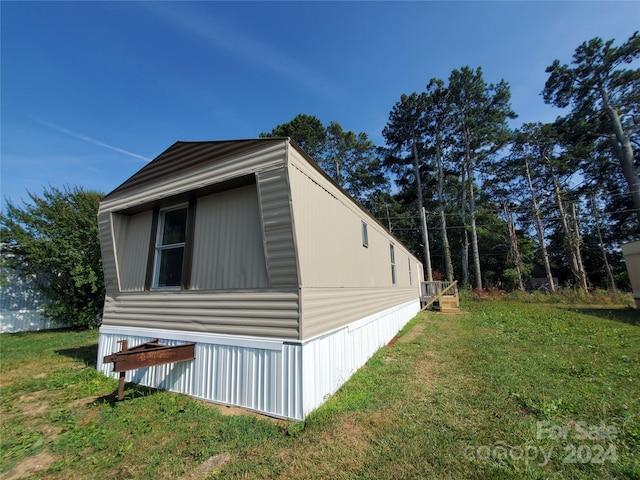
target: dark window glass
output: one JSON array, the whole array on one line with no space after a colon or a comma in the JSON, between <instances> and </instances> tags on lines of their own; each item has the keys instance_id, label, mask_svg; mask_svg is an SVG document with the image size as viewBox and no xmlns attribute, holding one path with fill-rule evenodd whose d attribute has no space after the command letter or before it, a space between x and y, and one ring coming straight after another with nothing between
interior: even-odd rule
<instances>
[{"instance_id":1,"label":"dark window glass","mask_svg":"<svg viewBox=\"0 0 640 480\"><path fill-rule=\"evenodd\" d=\"M187 208L182 209L172 210L164 212L164 220L162 240L162 245L170 245L185 242L185 238L187 217Z\"/></svg>"},{"instance_id":2,"label":"dark window glass","mask_svg":"<svg viewBox=\"0 0 640 480\"><path fill-rule=\"evenodd\" d=\"M363 222L362 223L362 243L364 247L368 247L368 233L367 224Z\"/></svg>"},{"instance_id":3,"label":"dark window glass","mask_svg":"<svg viewBox=\"0 0 640 480\"><path fill-rule=\"evenodd\" d=\"M160 267L158 277L158 287L163 287L180 286L181 284L182 270L184 247L179 247L163 250L160 253Z\"/></svg>"},{"instance_id":4,"label":"dark window glass","mask_svg":"<svg viewBox=\"0 0 640 480\"><path fill-rule=\"evenodd\" d=\"M396 271L395 256L394 245L390 243L390 252L391 268L392 284L396 286Z\"/></svg>"},{"instance_id":5,"label":"dark window glass","mask_svg":"<svg viewBox=\"0 0 640 480\"><path fill-rule=\"evenodd\" d=\"M159 230L156 242L156 251L154 273L155 277L154 288L173 287L181 287L183 261L186 237L187 217L188 208L184 207L160 212L159 225Z\"/></svg>"}]
</instances>

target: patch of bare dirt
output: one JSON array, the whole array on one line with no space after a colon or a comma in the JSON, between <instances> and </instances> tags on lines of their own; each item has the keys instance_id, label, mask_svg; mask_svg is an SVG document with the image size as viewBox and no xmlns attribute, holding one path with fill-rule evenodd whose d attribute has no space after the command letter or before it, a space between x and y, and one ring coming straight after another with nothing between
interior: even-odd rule
<instances>
[{"instance_id":1,"label":"patch of bare dirt","mask_svg":"<svg viewBox=\"0 0 640 480\"><path fill-rule=\"evenodd\" d=\"M67 404L67 407L73 409L80 407L88 406L92 406L92 404L101 396L91 396L72 401Z\"/></svg>"},{"instance_id":2,"label":"patch of bare dirt","mask_svg":"<svg viewBox=\"0 0 640 480\"><path fill-rule=\"evenodd\" d=\"M230 406L211 403L207 402L206 405L217 410L224 416L247 416L258 415L256 413L238 406Z\"/></svg>"},{"instance_id":3,"label":"patch of bare dirt","mask_svg":"<svg viewBox=\"0 0 640 480\"><path fill-rule=\"evenodd\" d=\"M36 455L25 459L8 472L4 478L4 480L14 480L26 478L41 471L46 470L55 460L55 458L47 452L42 452Z\"/></svg>"},{"instance_id":4,"label":"patch of bare dirt","mask_svg":"<svg viewBox=\"0 0 640 480\"><path fill-rule=\"evenodd\" d=\"M232 457L227 453L223 453L212 456L208 459L202 464L200 465L187 475L182 477L182 480L198 480L206 478L210 474L216 469L222 466L228 462Z\"/></svg>"},{"instance_id":5,"label":"patch of bare dirt","mask_svg":"<svg viewBox=\"0 0 640 480\"><path fill-rule=\"evenodd\" d=\"M42 435L45 442L49 442L55 440L59 436L63 429L61 427L49 425L40 425L37 429L40 434Z\"/></svg>"},{"instance_id":6,"label":"patch of bare dirt","mask_svg":"<svg viewBox=\"0 0 640 480\"><path fill-rule=\"evenodd\" d=\"M37 391L39 392L34 392L28 395L23 395L18 398L18 406L23 414L31 416L42 416L49 411L50 407L49 403L44 398L47 392L45 391Z\"/></svg>"},{"instance_id":7,"label":"patch of bare dirt","mask_svg":"<svg viewBox=\"0 0 640 480\"><path fill-rule=\"evenodd\" d=\"M47 392L41 391L25 395L20 396L16 404L16 411L9 416L13 417L20 416L28 417L23 420L23 425L28 425L42 435L44 441L51 441L58 437L63 428L52 425L42 420L48 415L52 408L51 404L44 399Z\"/></svg>"},{"instance_id":8,"label":"patch of bare dirt","mask_svg":"<svg viewBox=\"0 0 640 480\"><path fill-rule=\"evenodd\" d=\"M215 409L224 416L252 416L263 420L267 420L273 423L280 424L284 425L285 421L281 419L264 415L254 411L246 409L241 407L218 404L206 401L202 401L207 407Z\"/></svg>"}]
</instances>

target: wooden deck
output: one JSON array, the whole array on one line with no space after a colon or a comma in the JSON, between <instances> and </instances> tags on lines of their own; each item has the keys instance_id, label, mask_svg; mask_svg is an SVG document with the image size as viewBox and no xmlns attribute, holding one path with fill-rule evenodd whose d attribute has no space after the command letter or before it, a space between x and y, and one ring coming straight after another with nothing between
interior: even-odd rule
<instances>
[{"instance_id":1,"label":"wooden deck","mask_svg":"<svg viewBox=\"0 0 640 480\"><path fill-rule=\"evenodd\" d=\"M459 299L458 294L457 281L450 282L446 281L425 281L421 283L421 310L425 310L429 308L436 310L442 313L452 313L459 312Z\"/></svg>"}]
</instances>

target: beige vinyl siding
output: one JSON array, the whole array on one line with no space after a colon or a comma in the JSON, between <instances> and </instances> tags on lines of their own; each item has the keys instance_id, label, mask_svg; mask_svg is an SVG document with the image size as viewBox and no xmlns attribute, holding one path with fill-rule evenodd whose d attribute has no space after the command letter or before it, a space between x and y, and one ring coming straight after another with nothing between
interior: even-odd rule
<instances>
[{"instance_id":1,"label":"beige vinyl siding","mask_svg":"<svg viewBox=\"0 0 640 480\"><path fill-rule=\"evenodd\" d=\"M295 339L298 338L299 298L297 289L289 291L242 290L238 291L158 291L122 294L105 304L103 325L157 328L185 331Z\"/></svg>"},{"instance_id":2,"label":"beige vinyl siding","mask_svg":"<svg viewBox=\"0 0 640 480\"><path fill-rule=\"evenodd\" d=\"M303 317L303 327L304 339L308 339L359 320L384 310L416 299L418 295L413 291L408 289L374 288L303 288L301 292L301 301L304 306Z\"/></svg>"},{"instance_id":3,"label":"beige vinyl siding","mask_svg":"<svg viewBox=\"0 0 640 480\"><path fill-rule=\"evenodd\" d=\"M169 178L161 171L148 173L159 180L141 182L136 188L128 188L126 183L103 200L100 211L100 228L106 276L114 281L105 300L103 325L167 329L209 333L292 339L299 339L299 290L285 161L288 141L259 143L265 147L206 162L204 151L194 150L203 159L191 158L194 167ZM246 176L255 176L256 184L197 197L190 290L159 290L143 291L154 207L168 207L179 201L187 201L194 191Z\"/></svg>"},{"instance_id":4,"label":"beige vinyl siding","mask_svg":"<svg viewBox=\"0 0 640 480\"><path fill-rule=\"evenodd\" d=\"M301 274L301 282L304 287L322 288L327 287L394 287L391 275L390 244L394 244L397 276L397 287L410 287L407 258L417 261L404 247L330 182L307 164L292 159L290 173L295 229ZM362 221L367 224L368 247L362 245Z\"/></svg>"},{"instance_id":5,"label":"beige vinyl siding","mask_svg":"<svg viewBox=\"0 0 640 480\"><path fill-rule=\"evenodd\" d=\"M291 202L286 168L280 168L258 173L257 178L264 237L264 250L266 255L267 267L270 288L281 288L299 287L298 270L298 264L296 258L296 247L294 243L294 238L291 209Z\"/></svg>"},{"instance_id":6,"label":"beige vinyl siding","mask_svg":"<svg viewBox=\"0 0 640 480\"><path fill-rule=\"evenodd\" d=\"M98 219L98 223L100 239L103 270L106 293L107 298L115 296L118 292L119 288L114 245L114 241L112 229L111 216L109 213L99 212Z\"/></svg>"},{"instance_id":7,"label":"beige vinyl siding","mask_svg":"<svg viewBox=\"0 0 640 480\"><path fill-rule=\"evenodd\" d=\"M301 320L301 338L305 340L348 324L384 310L401 305L419 298L419 275L418 260L413 256L377 222L366 213L335 185L314 168L296 152L292 151L289 158L289 172L296 240L300 268L302 313ZM394 245L396 277L396 283L392 283L390 245ZM368 245L363 247L362 222L367 224ZM414 266L409 279L409 260Z\"/></svg>"},{"instance_id":8,"label":"beige vinyl siding","mask_svg":"<svg viewBox=\"0 0 640 480\"><path fill-rule=\"evenodd\" d=\"M191 285L191 289L215 289L268 288L268 282L266 270L256 185L244 187L204 197L197 199Z\"/></svg>"},{"instance_id":9,"label":"beige vinyl siding","mask_svg":"<svg viewBox=\"0 0 640 480\"><path fill-rule=\"evenodd\" d=\"M180 171L167 178L163 177L155 183L144 184L140 187L135 189L125 189L121 186L122 191L117 190L108 195L101 205L101 212L118 211L136 207L140 205L161 201L166 198L189 192L215 183L219 183L246 175L250 175L258 171L283 165L287 146L287 142L283 140L278 142L267 142L263 148L230 156L221 160L208 163L201 161L196 168ZM206 150L200 154L206 159Z\"/></svg>"},{"instance_id":10,"label":"beige vinyl siding","mask_svg":"<svg viewBox=\"0 0 640 480\"><path fill-rule=\"evenodd\" d=\"M379 244L376 244L373 228L368 227L369 241L369 248L362 247L362 226L359 218L321 185L309 178L295 163L290 171L294 215L301 273L301 282L304 287L320 287L373 286L381 282L383 273L376 264L369 261L378 253Z\"/></svg>"},{"instance_id":11,"label":"beige vinyl siding","mask_svg":"<svg viewBox=\"0 0 640 480\"><path fill-rule=\"evenodd\" d=\"M174 169L179 157L173 147L159 157L160 162L140 176L133 187L126 182L103 201L100 210L100 227L106 278L108 282L103 325L155 328L293 339L307 339L381 311L404 304L419 297L418 268L411 270L416 281L410 282L408 263L418 261L380 225L310 163L303 153L284 140L265 143L263 149L239 150L230 157L206 159L206 145L201 149L187 145L191 167L168 178L164 167ZM197 197L190 290L143 290L153 219L152 209L190 200L193 195L206 195ZM229 185L239 177L256 183L219 192L208 187L216 184ZM389 246L394 243L397 284L392 284ZM367 223L368 243L364 248L362 240L362 222Z\"/></svg>"},{"instance_id":12,"label":"beige vinyl siding","mask_svg":"<svg viewBox=\"0 0 640 480\"><path fill-rule=\"evenodd\" d=\"M119 277L120 291L127 292L144 291L148 252L151 234L152 212L148 211L139 214L130 216L118 214L112 214Z\"/></svg>"}]
</instances>

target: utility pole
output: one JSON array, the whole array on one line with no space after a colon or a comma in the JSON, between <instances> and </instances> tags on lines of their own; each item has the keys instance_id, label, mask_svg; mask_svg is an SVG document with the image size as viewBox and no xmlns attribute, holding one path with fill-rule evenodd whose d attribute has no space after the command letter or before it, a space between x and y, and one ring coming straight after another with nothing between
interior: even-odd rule
<instances>
[{"instance_id":1,"label":"utility pole","mask_svg":"<svg viewBox=\"0 0 640 480\"><path fill-rule=\"evenodd\" d=\"M424 236L424 242L425 256L427 275L427 281L433 281L431 264L429 239L426 218L426 211L424 207L421 210L421 220L423 228Z\"/></svg>"}]
</instances>

